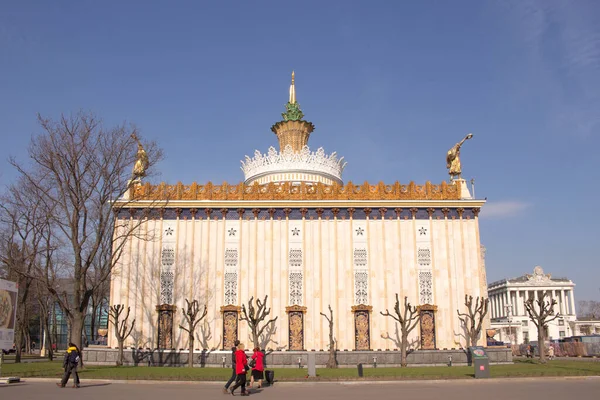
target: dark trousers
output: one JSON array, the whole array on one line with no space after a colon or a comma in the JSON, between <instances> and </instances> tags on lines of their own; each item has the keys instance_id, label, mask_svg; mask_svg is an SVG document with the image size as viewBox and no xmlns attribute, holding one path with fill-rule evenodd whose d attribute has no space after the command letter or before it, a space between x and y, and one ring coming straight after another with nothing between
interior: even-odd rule
<instances>
[{"instance_id":1,"label":"dark trousers","mask_svg":"<svg viewBox=\"0 0 600 400\"><path fill-rule=\"evenodd\" d=\"M241 393L245 393L246 391L246 374L244 373L242 373L237 375L236 383L231 390L232 392L236 389L241 386Z\"/></svg>"},{"instance_id":2,"label":"dark trousers","mask_svg":"<svg viewBox=\"0 0 600 400\"><path fill-rule=\"evenodd\" d=\"M225 389L229 389L229 388L234 381L235 381L237 376L235 370L235 369L232 370L232 374L231 376L225 385Z\"/></svg>"},{"instance_id":3,"label":"dark trousers","mask_svg":"<svg viewBox=\"0 0 600 400\"><path fill-rule=\"evenodd\" d=\"M74 376L74 379L75 385L79 386L80 382L77 370L77 365L68 364L65 370L61 383L62 387L66 385L69 379L71 374L75 375Z\"/></svg>"}]
</instances>

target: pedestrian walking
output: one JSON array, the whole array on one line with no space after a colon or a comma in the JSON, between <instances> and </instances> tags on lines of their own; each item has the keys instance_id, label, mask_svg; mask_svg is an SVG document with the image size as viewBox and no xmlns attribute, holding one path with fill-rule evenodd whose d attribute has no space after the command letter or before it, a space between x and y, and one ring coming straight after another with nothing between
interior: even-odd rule
<instances>
[{"instance_id":1,"label":"pedestrian walking","mask_svg":"<svg viewBox=\"0 0 600 400\"><path fill-rule=\"evenodd\" d=\"M232 374L231 376L225 385L223 391L224 394L228 394L229 387L230 387L232 383L236 380L237 375L236 370L236 355L237 347L240 343L239 339L234 341L234 346L231 348L232 352Z\"/></svg>"},{"instance_id":2,"label":"pedestrian walking","mask_svg":"<svg viewBox=\"0 0 600 400\"><path fill-rule=\"evenodd\" d=\"M258 381L258 388L262 388L262 382L264 378L264 353L260 351L259 347L256 347L252 356L252 360L250 364L252 368L251 375L250 388L252 388L255 380Z\"/></svg>"},{"instance_id":3,"label":"pedestrian walking","mask_svg":"<svg viewBox=\"0 0 600 400\"><path fill-rule=\"evenodd\" d=\"M549 346L548 355L550 360L553 360L555 355L555 351L552 343L551 342Z\"/></svg>"},{"instance_id":4,"label":"pedestrian walking","mask_svg":"<svg viewBox=\"0 0 600 400\"><path fill-rule=\"evenodd\" d=\"M56 385L64 389L72 373L74 376L74 383L73 388L80 388L80 381L77 370L79 364L82 364L81 353L77 346L73 343L69 343L69 346L63 360L63 367L65 371L61 382Z\"/></svg>"},{"instance_id":5,"label":"pedestrian walking","mask_svg":"<svg viewBox=\"0 0 600 400\"><path fill-rule=\"evenodd\" d=\"M238 346L238 349L235 354L236 356L236 373L237 375L235 384L230 391L233 396L236 388L241 387L241 396L248 396L246 389L246 374L249 368L248 366L247 357L244 351L244 346L241 342Z\"/></svg>"}]
</instances>

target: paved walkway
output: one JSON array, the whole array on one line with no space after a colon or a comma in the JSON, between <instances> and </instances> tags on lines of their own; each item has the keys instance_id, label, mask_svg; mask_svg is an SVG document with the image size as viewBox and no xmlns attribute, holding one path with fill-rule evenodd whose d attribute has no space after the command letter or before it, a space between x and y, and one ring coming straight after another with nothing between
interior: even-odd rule
<instances>
[{"instance_id":1,"label":"paved walkway","mask_svg":"<svg viewBox=\"0 0 600 400\"><path fill-rule=\"evenodd\" d=\"M404 400L470 400L474 399L491 400L529 400L536 398L547 400L563 400L567 398L596 398L600 390L600 377L588 377L586 378L538 378L446 381L406 382L288 383L279 383L272 387L252 390L251 396L257 399L279 399L294 400L319 399L360 400L378 398L386 399L397 398ZM101 400L139 399L149 400L202 399L215 399L232 398L221 393L222 384L214 383L115 383L101 381L83 381L81 389L59 388L52 382L26 381L20 384L4 385L0 386L0 397L28 399L38 398L62 400L72 399Z\"/></svg>"}]
</instances>

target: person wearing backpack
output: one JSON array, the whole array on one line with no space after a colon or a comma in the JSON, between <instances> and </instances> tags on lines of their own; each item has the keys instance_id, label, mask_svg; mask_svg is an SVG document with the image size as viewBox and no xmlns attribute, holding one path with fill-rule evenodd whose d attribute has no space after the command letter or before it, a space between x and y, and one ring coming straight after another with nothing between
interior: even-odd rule
<instances>
[{"instance_id":1,"label":"person wearing backpack","mask_svg":"<svg viewBox=\"0 0 600 400\"><path fill-rule=\"evenodd\" d=\"M74 376L74 383L73 388L80 388L80 382L77 370L78 365L82 362L81 357L81 353L77 346L73 343L69 343L69 346L65 354L63 361L63 367L65 371L61 382L56 385L64 389L69 379L72 372Z\"/></svg>"}]
</instances>

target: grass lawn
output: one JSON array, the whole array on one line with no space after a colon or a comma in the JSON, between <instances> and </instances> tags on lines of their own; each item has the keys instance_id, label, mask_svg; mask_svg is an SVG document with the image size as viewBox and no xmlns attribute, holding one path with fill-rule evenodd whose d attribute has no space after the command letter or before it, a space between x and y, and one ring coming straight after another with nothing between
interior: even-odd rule
<instances>
[{"instance_id":1,"label":"grass lawn","mask_svg":"<svg viewBox=\"0 0 600 400\"><path fill-rule=\"evenodd\" d=\"M82 379L152 380L209 381L226 381L229 377L232 370L220 368L150 367L126 367L90 366L79 372ZM493 365L490 369L492 377L525 377L548 376L600 376L600 363L596 362L553 360L544 365L530 360L526 361L517 361L511 365ZM405 379L461 379L473 377L473 367L464 366L446 367L377 368L368 368L364 370L365 379L400 380ZM62 374L61 362L38 362L34 363L6 364L2 366L2 376L39 377L52 377L59 378ZM328 381L358 379L356 368L340 368L338 369L317 369L317 380ZM306 369L281 368L275 370L276 380L281 381L306 380Z\"/></svg>"}]
</instances>

